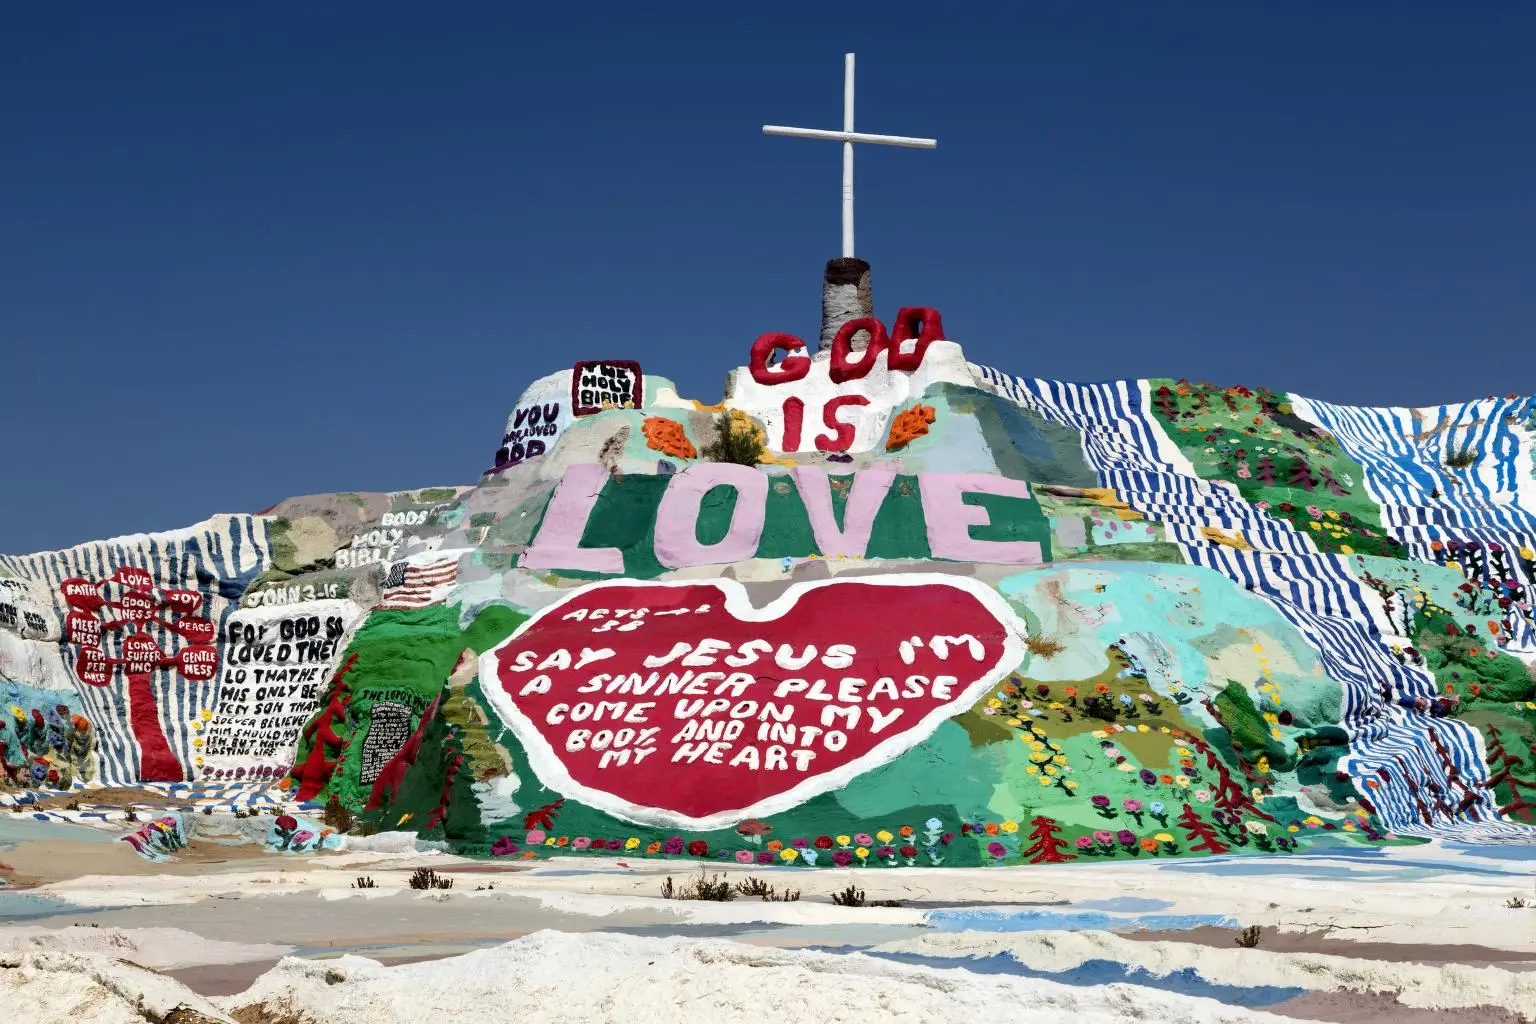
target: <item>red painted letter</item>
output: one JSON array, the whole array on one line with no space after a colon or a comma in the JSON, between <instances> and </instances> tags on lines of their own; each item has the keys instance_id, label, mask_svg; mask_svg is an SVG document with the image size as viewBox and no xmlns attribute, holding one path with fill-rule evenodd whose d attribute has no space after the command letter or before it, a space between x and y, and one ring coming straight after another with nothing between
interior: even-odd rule
<instances>
[{"instance_id":1,"label":"red painted letter","mask_svg":"<svg viewBox=\"0 0 1536 1024\"><path fill-rule=\"evenodd\" d=\"M816 439L816 449L825 452L844 452L852 445L856 432L856 425L839 421L836 414L843 407L868 405L870 400L863 395L848 395L836 397L828 401L823 408L824 424L834 432Z\"/></svg>"},{"instance_id":2,"label":"red painted letter","mask_svg":"<svg viewBox=\"0 0 1536 1024\"><path fill-rule=\"evenodd\" d=\"M804 401L797 397L790 397L783 403L784 422L781 449L785 453L798 451L800 446L804 408Z\"/></svg>"},{"instance_id":3,"label":"red painted letter","mask_svg":"<svg viewBox=\"0 0 1536 1024\"><path fill-rule=\"evenodd\" d=\"M930 342L944 339L943 323L937 310L924 307L905 307L900 309L893 327L888 350L888 366L890 370L910 372L919 368ZM902 343L914 339L915 343L911 352L902 352Z\"/></svg>"},{"instance_id":4,"label":"red painted letter","mask_svg":"<svg viewBox=\"0 0 1536 1024\"><path fill-rule=\"evenodd\" d=\"M862 317L845 322L838 330L831 349L829 375L832 382L841 383L861 378L869 373L879 355L888 346L887 331L875 317ZM871 340L858 362L850 363L851 343L853 335L860 330L869 331Z\"/></svg>"},{"instance_id":5,"label":"red painted letter","mask_svg":"<svg viewBox=\"0 0 1536 1024\"><path fill-rule=\"evenodd\" d=\"M767 333L760 336L754 343L751 350L749 366L752 377L757 383L770 386L799 380L806 376L811 366L810 358L802 354L788 354L777 367L769 367L768 358L776 351L781 349L792 353L805 348L803 339L784 333Z\"/></svg>"}]
</instances>

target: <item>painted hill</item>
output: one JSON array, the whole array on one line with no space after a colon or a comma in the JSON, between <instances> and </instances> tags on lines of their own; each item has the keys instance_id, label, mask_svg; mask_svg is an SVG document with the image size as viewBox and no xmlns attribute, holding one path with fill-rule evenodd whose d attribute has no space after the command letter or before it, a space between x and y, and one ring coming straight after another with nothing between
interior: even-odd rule
<instances>
[{"instance_id":1,"label":"painted hill","mask_svg":"<svg viewBox=\"0 0 1536 1024\"><path fill-rule=\"evenodd\" d=\"M175 531L0 559L0 781L13 802L85 785L146 786L211 800L271 792L291 807L343 804L367 831L414 830L473 854L530 858L586 852L827 867L948 866L1281 851L1448 836L1470 841L1531 840L1536 773L1532 584L1536 582L1536 399L1512 396L1419 410L1348 408L1265 390L1161 380L1065 385L969 364L932 309L906 308L891 322L849 319L815 356L789 335L763 335L712 407L631 361L585 361L532 383L515 405L489 468L478 483L397 493L312 495Z\"/></svg>"}]
</instances>

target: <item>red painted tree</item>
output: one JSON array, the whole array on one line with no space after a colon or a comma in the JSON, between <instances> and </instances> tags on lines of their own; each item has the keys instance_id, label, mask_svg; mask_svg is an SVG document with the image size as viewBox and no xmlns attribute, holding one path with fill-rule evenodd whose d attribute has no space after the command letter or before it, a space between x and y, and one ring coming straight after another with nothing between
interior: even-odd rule
<instances>
[{"instance_id":1,"label":"red painted tree","mask_svg":"<svg viewBox=\"0 0 1536 1024\"><path fill-rule=\"evenodd\" d=\"M1290 475L1287 482L1290 486L1303 488L1308 491L1315 490L1318 481L1313 477L1308 463L1305 459L1298 457L1293 461Z\"/></svg>"},{"instance_id":2,"label":"red painted tree","mask_svg":"<svg viewBox=\"0 0 1536 1024\"><path fill-rule=\"evenodd\" d=\"M1488 779L1487 786L1491 791L1502 785L1507 785L1511 798L1508 804L1501 805L1499 809L1502 814L1519 817L1523 820L1532 820L1536 805L1532 805L1521 791L1521 787L1536 788L1536 784L1520 778L1514 774L1514 769L1524 764L1524 760L1509 753L1504 747L1501 736L1497 729L1490 727L1487 754L1490 767L1497 763L1500 770Z\"/></svg>"},{"instance_id":3,"label":"red painted tree","mask_svg":"<svg viewBox=\"0 0 1536 1024\"><path fill-rule=\"evenodd\" d=\"M1275 483L1276 468L1270 456L1266 454L1260 458L1254 470L1254 477L1262 484L1272 487Z\"/></svg>"},{"instance_id":4,"label":"red painted tree","mask_svg":"<svg viewBox=\"0 0 1536 1024\"><path fill-rule=\"evenodd\" d=\"M1058 863L1074 859L1076 855L1066 854L1060 851L1069 844L1059 837L1060 827L1054 819L1042 815L1035 817L1031 823L1033 830L1028 837L1035 842L1021 853L1030 857L1030 863Z\"/></svg>"},{"instance_id":5,"label":"red painted tree","mask_svg":"<svg viewBox=\"0 0 1536 1024\"><path fill-rule=\"evenodd\" d=\"M1214 790L1214 799L1218 807L1232 814L1246 814L1270 821L1276 820L1258 807L1242 784L1234 779L1225 764L1210 746L1203 739L1189 733L1186 738L1197 750L1204 754L1207 768L1217 773L1218 780ZM1220 720L1217 709L1207 701L1207 708Z\"/></svg>"},{"instance_id":6,"label":"red painted tree","mask_svg":"<svg viewBox=\"0 0 1536 1024\"><path fill-rule=\"evenodd\" d=\"M1220 841L1214 828L1207 822L1200 818L1190 804L1185 803L1177 821L1186 832L1188 841L1192 843L1191 849L1205 851L1214 855L1229 852L1230 847ZM1201 842L1195 843L1196 838Z\"/></svg>"},{"instance_id":7,"label":"red painted tree","mask_svg":"<svg viewBox=\"0 0 1536 1024\"><path fill-rule=\"evenodd\" d=\"M1319 471L1321 475L1323 486L1335 495L1345 496L1351 493L1337 481L1327 467L1319 467Z\"/></svg>"},{"instance_id":8,"label":"red painted tree","mask_svg":"<svg viewBox=\"0 0 1536 1024\"><path fill-rule=\"evenodd\" d=\"M139 778L152 781L182 781L187 772L166 738L153 682L154 674L162 669L196 683L210 683L216 677L220 658L218 648L212 645L217 626L207 617L190 613L203 611L204 597L196 590L160 588L149 571L126 565L102 581L75 577L60 581L61 594L70 611L65 617L63 642L78 647L74 665L75 676L86 685L109 689L121 673L130 726L140 752Z\"/></svg>"},{"instance_id":9,"label":"red painted tree","mask_svg":"<svg viewBox=\"0 0 1536 1024\"><path fill-rule=\"evenodd\" d=\"M310 743L309 754L291 770L289 777L297 786L296 799L302 802L313 799L328 786L347 741L336 730L336 725L345 723L350 696L350 688L345 678L358 658L354 652L335 674L327 693L324 708L304 728L301 734L301 750L304 743Z\"/></svg>"}]
</instances>

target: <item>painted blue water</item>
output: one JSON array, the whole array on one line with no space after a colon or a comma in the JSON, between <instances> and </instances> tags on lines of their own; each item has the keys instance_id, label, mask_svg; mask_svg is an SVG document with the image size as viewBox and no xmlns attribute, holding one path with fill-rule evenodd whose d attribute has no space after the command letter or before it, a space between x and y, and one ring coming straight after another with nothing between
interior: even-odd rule
<instances>
[{"instance_id":1,"label":"painted blue water","mask_svg":"<svg viewBox=\"0 0 1536 1024\"><path fill-rule=\"evenodd\" d=\"M118 833L57 820L38 821L28 816L5 815L0 817L0 850L24 841L55 839L88 842L112 842L118 837Z\"/></svg>"},{"instance_id":2,"label":"painted blue water","mask_svg":"<svg viewBox=\"0 0 1536 1024\"><path fill-rule=\"evenodd\" d=\"M1174 905L1171 901L1132 897L1117 897L1111 899L1077 902L1071 904L1075 908L1120 913L1135 913L1156 911L1170 908Z\"/></svg>"},{"instance_id":3,"label":"painted blue water","mask_svg":"<svg viewBox=\"0 0 1536 1024\"><path fill-rule=\"evenodd\" d=\"M979 909L950 909L930 911L924 920L927 925L939 931L954 932L973 930L1003 932L1049 930L1187 930L1205 926L1235 927L1235 918L1223 915L1201 915L1151 914L1131 916L1117 916L1097 911L1082 913L1070 911Z\"/></svg>"},{"instance_id":4,"label":"painted blue water","mask_svg":"<svg viewBox=\"0 0 1536 1024\"><path fill-rule=\"evenodd\" d=\"M1493 876L1524 875L1526 871L1483 864L1413 859L1394 856L1387 859L1379 859L1380 850L1361 851L1365 856L1337 849L1328 853L1298 858L1272 858L1261 860L1246 858L1230 860L1211 858L1196 861L1170 862L1159 865L1160 870L1188 873L1206 873L1223 876L1293 875L1322 878L1342 878L1411 880L1418 877L1431 877L1449 870ZM1489 856L1489 850L1511 848L1505 847L1467 845L1464 851L1470 856ZM1335 859L1362 860L1368 862L1359 866L1344 863L1327 863ZM1536 855L1531 855L1520 859L1536 859Z\"/></svg>"},{"instance_id":5,"label":"painted blue water","mask_svg":"<svg viewBox=\"0 0 1536 1024\"><path fill-rule=\"evenodd\" d=\"M1162 975L1154 974L1138 966L1115 961L1098 959L1085 961L1077 967L1059 972L1034 970L1005 952L988 957L962 959L866 950L864 954L897 962L933 968L958 968L981 974L1004 975L1048 980L1080 987L1098 986L1115 983L1128 983L1189 996L1210 998L1226 1004L1253 1009L1272 1006L1304 994L1304 988L1268 986L1243 987L1209 982L1190 967Z\"/></svg>"},{"instance_id":6,"label":"painted blue water","mask_svg":"<svg viewBox=\"0 0 1536 1024\"><path fill-rule=\"evenodd\" d=\"M1461 854L1492 859L1527 861L1536 860L1536 830L1533 830L1533 841L1528 844L1472 844L1446 841L1443 845L1447 850ZM1458 864L1456 870L1463 870L1462 866Z\"/></svg>"},{"instance_id":7,"label":"painted blue water","mask_svg":"<svg viewBox=\"0 0 1536 1024\"><path fill-rule=\"evenodd\" d=\"M21 892L0 892L0 924L12 924L32 919L63 915L79 915L101 912L95 908L83 908L63 900Z\"/></svg>"}]
</instances>

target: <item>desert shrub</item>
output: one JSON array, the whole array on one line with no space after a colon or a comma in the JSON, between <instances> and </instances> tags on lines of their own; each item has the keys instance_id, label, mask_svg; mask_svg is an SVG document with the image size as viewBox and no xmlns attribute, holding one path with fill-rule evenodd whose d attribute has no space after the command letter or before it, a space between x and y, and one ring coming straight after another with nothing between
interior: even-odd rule
<instances>
[{"instance_id":1,"label":"desert shrub","mask_svg":"<svg viewBox=\"0 0 1536 1024\"><path fill-rule=\"evenodd\" d=\"M353 884L353 888L358 889L373 889L377 887L375 881L369 876L359 876Z\"/></svg>"},{"instance_id":2,"label":"desert shrub","mask_svg":"<svg viewBox=\"0 0 1536 1024\"><path fill-rule=\"evenodd\" d=\"M801 891L786 889L781 893L765 881L754 877L749 877L743 881L736 883L735 889L738 894L750 897L757 897L766 902L794 902L800 899Z\"/></svg>"},{"instance_id":3,"label":"desert shrub","mask_svg":"<svg viewBox=\"0 0 1536 1024\"><path fill-rule=\"evenodd\" d=\"M661 896L665 899L711 901L716 902L727 902L733 900L737 894L736 888L722 875L717 874L712 879L702 871L696 879L677 887L670 876L665 879L661 887Z\"/></svg>"},{"instance_id":4,"label":"desert shrub","mask_svg":"<svg viewBox=\"0 0 1536 1024\"><path fill-rule=\"evenodd\" d=\"M1259 945L1262 932L1261 926L1251 925L1244 928L1234 942L1239 946L1245 948L1255 948Z\"/></svg>"},{"instance_id":5,"label":"desert shrub","mask_svg":"<svg viewBox=\"0 0 1536 1024\"><path fill-rule=\"evenodd\" d=\"M1462 469L1469 468L1475 464L1479 455L1468 445L1459 450L1448 452L1443 459L1445 467L1453 469Z\"/></svg>"},{"instance_id":6,"label":"desert shrub","mask_svg":"<svg viewBox=\"0 0 1536 1024\"><path fill-rule=\"evenodd\" d=\"M345 834L351 831L355 823L355 819L351 812L342 804L337 796L333 794L325 806L322 816L322 820L326 826L340 833Z\"/></svg>"},{"instance_id":7,"label":"desert shrub","mask_svg":"<svg viewBox=\"0 0 1536 1024\"><path fill-rule=\"evenodd\" d=\"M754 467L758 465L764 450L762 442L749 423L745 429L738 430L730 412L721 412L715 420L716 434L714 440L704 447L702 454L704 458L713 461Z\"/></svg>"},{"instance_id":8,"label":"desert shrub","mask_svg":"<svg viewBox=\"0 0 1536 1024\"><path fill-rule=\"evenodd\" d=\"M409 880L410 888L417 890L440 889L447 890L453 887L453 879L438 875L433 869L419 868L414 871Z\"/></svg>"}]
</instances>

